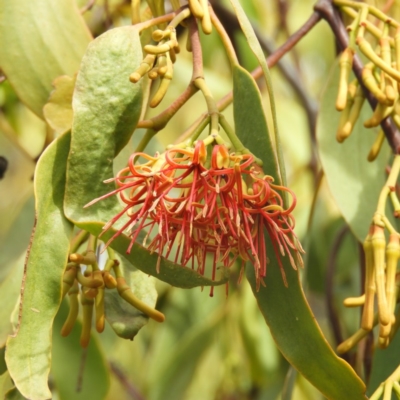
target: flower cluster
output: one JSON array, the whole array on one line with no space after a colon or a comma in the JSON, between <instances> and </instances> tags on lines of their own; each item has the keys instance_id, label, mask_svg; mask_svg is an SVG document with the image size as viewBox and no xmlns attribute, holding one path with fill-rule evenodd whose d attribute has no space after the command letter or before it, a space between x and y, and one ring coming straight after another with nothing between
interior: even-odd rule
<instances>
[{"instance_id":1,"label":"flower cluster","mask_svg":"<svg viewBox=\"0 0 400 400\"><path fill-rule=\"evenodd\" d=\"M152 157L144 153L135 153L131 155L128 165L114 179L118 188L95 201L118 193L124 205L123 210L103 227L106 231L124 215L128 215L128 221L112 236L107 245L124 231L128 231L131 237L131 244L127 250L128 254L142 229L148 230L143 244L151 251L173 259L177 263L197 269L199 273L204 274L207 256L212 258L212 279L215 279L217 264L228 268L239 258L244 262L249 260L253 263L258 284L262 283L265 276L268 260L265 236L265 231L269 236L286 285L287 283L280 255L289 256L293 269L302 264L300 254L303 250L293 231L294 221L291 213L296 203L293 193L283 186L274 185L272 177L263 174L262 169L255 164L253 154L235 154L222 144L213 144L211 156L207 156L207 147L203 141L197 141L193 148L172 147L165 152ZM284 192L290 193L293 200L291 206L285 209L282 196ZM140 157L145 159L145 163L136 163Z\"/></svg>"}]
</instances>

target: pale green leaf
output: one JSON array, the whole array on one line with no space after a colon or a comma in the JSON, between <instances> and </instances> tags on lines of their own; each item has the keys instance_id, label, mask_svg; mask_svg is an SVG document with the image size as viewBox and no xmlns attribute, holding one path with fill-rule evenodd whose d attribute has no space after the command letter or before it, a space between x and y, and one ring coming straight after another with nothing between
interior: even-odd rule
<instances>
[{"instance_id":1,"label":"pale green leaf","mask_svg":"<svg viewBox=\"0 0 400 400\"><path fill-rule=\"evenodd\" d=\"M72 97L74 89L76 77L72 78L66 75L64 75L57 78L53 81L54 90L51 94L49 100L44 106L43 111L45 119L49 125L54 130L56 134L61 134L71 129L73 116L72 105Z\"/></svg>"},{"instance_id":2,"label":"pale green leaf","mask_svg":"<svg viewBox=\"0 0 400 400\"><path fill-rule=\"evenodd\" d=\"M84 209L84 205L112 190L111 185L104 185L103 180L113 177L113 160L118 153L128 142L137 123L141 107L141 86L132 84L129 80L129 74L140 64L142 57L138 31L133 27L122 27L113 29L100 36L90 44L84 57L77 79L73 99L73 108L74 112L71 145L67 169L67 182L64 207L67 217L77 225L97 236L101 233L103 225L122 209L115 195ZM161 257L159 274L156 270L158 255L150 253L138 244L134 244L130 255L125 254L130 242L129 238L122 234L112 242L111 247L123 255L136 267L144 272L176 286L187 287L217 285L227 281L227 276L216 282L202 276L192 269L179 266ZM116 231L111 229L101 237L106 242Z\"/></svg>"},{"instance_id":3,"label":"pale green leaf","mask_svg":"<svg viewBox=\"0 0 400 400\"><path fill-rule=\"evenodd\" d=\"M42 108L46 102L52 89L51 85L54 79L61 75L72 75L78 70L81 59L87 46L91 39L91 35L82 18L73 0L44 0L27 2L23 0L0 0L0 67L4 72L20 99L34 112L40 117L44 117Z\"/></svg>"},{"instance_id":4,"label":"pale green leaf","mask_svg":"<svg viewBox=\"0 0 400 400\"><path fill-rule=\"evenodd\" d=\"M65 198L65 210L67 217L79 225L88 220L105 222L119 210L118 202L114 198L103 201L87 209L83 209L83 205L111 189L102 182L113 176L112 165L114 158L128 142L136 126L140 114L142 94L140 85L131 84L129 76L141 62L142 55L138 31L132 27L122 27L110 30L97 38L90 44L84 57L77 77L73 99L73 119L71 147L67 171L67 184Z\"/></svg>"},{"instance_id":5,"label":"pale green leaf","mask_svg":"<svg viewBox=\"0 0 400 400\"><path fill-rule=\"evenodd\" d=\"M65 182L65 167L68 147L64 144L69 141L69 136L64 135L50 145L43 154L38 163L35 176L35 186L37 223L29 256L27 267L21 319L21 323L16 337L9 337L7 343L6 362L11 376L16 386L22 394L32 400L50 398L51 394L48 387L48 377L50 370L51 348L51 333L53 321L61 300L61 285L63 272L68 258L69 242L72 232L72 224L65 219L62 208Z\"/></svg>"}]
</instances>

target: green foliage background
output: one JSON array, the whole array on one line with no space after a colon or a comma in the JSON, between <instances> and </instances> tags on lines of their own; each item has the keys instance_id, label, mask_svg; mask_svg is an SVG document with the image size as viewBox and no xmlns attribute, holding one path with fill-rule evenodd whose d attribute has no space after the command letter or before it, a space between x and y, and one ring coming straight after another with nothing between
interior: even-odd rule
<instances>
[{"instance_id":1,"label":"green foliage background","mask_svg":"<svg viewBox=\"0 0 400 400\"><path fill-rule=\"evenodd\" d=\"M55 322L52 334L51 326L40 323L34 328L35 336L29 332L9 341L9 348L18 347L20 354L19 364L10 368L24 369L30 340L34 351L41 337L53 337L53 346L42 349L44 362L33 367L40 371L42 381L47 379L46 361L51 354L50 388L55 399L80 399L270 399L319 400L325 397L289 364L276 347L275 340L287 358L322 390L332 371L343 379L333 383L345 392L360 393L361 387L354 373L331 352L313 322L312 315L301 306L304 297L296 275L287 262L290 274L288 290L279 280L275 285L272 280L256 296L270 324L272 333L265 323L248 283L237 284L238 269L231 272L229 297L225 296L224 286L216 287L213 298L208 297L208 288L179 289L157 279L156 287L159 295L157 306L167 317L164 325L150 321L131 342L117 337L108 325L102 335L94 334L87 354L79 348L79 326L66 340L59 335L67 305L65 300L56 316L57 307L48 310ZM385 177L383 169L390 151L386 148L372 168L365 161L370 144L358 144L364 132L359 128L343 150L334 141L338 116L332 105L336 79L334 39L327 25L321 21L284 59L307 96L310 105L319 111L317 134L319 156L326 175L318 186L310 133L310 125L304 104L276 66L271 71L278 126L289 187L297 194L296 231L306 250L305 267L300 276L304 292L323 334L332 348L336 346L326 305L329 300L337 312L344 338L355 331L359 324L359 310L345 309L341 304L345 297L359 295L360 289L357 243L366 235L372 210ZM27 13L16 12L22 0L0 0L0 43L17 43L11 50L5 45L0 46L0 68L13 71L0 86L0 154L9 160L9 168L0 183L0 287L2 302L0 309L0 345L2 349L18 320L19 292L26 250L34 220L33 177L37 159L52 133L43 120L43 106L47 103L44 116L57 134L62 134L58 149L66 159L69 149L70 103L62 104L65 120L55 122L54 117L59 111L48 102L53 80L61 75L73 75L78 69L92 34L96 37L107 29L130 25L130 4L119 0L99 1L81 18L78 10L86 4L85 0L63 1L59 7L49 7L50 2L31 2ZM308 18L312 11L313 1L287 1L287 27L283 25L277 1L241 1L247 15L259 34L278 46ZM217 100L233 88L231 71L216 32L203 36L205 77ZM175 141L205 107L202 97L195 95L149 145L150 153ZM66 176L55 177L60 184L51 194L36 181L36 194L50 200L43 207L54 207L54 214L42 231L49 233L48 226L53 226L50 241L60 243L70 236L71 225L60 213ZM191 77L191 58L182 45L171 86L161 105L161 109L173 101L185 88ZM102 228L87 216L80 215L82 205L99 194L85 192L86 200L73 198L79 188L67 185L65 212L69 219L94 232ZM326 289L327 270L334 241L347 221L350 229L336 258L333 297L328 299ZM180 274L175 265L166 263L160 268L167 273L161 280L183 287L210 285L204 278ZM389 350L376 352L371 381L372 391L393 369L384 355L393 351ZM290 318L291 301L295 301L307 321L296 329L296 324L287 323L277 337L275 318L282 316ZM238 32L236 36L240 62L248 70L255 69L257 61L244 36ZM122 151L122 145L106 149L113 154L121 151L114 164L116 172L145 133L139 128ZM33 36L20 40L25 24L38 23L44 20L51 22L46 27L46 46L36 46L40 38ZM5 366L3 350L0 362L0 397L18 398ZM51 244L54 254L54 270L38 269L28 285L38 285L42 275L57 277L57 260L68 255ZM40 78L34 81L21 77L27 69L14 68L12 56L25 51L30 73ZM154 269L139 249L138 257L129 259L132 271L151 273ZM248 120L250 144L260 128L275 132L272 115L267 115L267 127ZM53 145L45 151L51 155L42 164L43 172L49 174L57 152ZM66 77L57 87L62 96L73 83ZM231 124L245 130L232 116L235 104L225 111ZM240 81L246 79L246 74L235 71L235 90L240 91ZM82 181L91 182L93 172L81 168ZM359 376L364 373L361 362L349 359ZM268 90L262 90L265 110L271 109ZM314 348L319 350L320 358L308 359ZM271 162L271 175L278 175L276 162ZM363 172L355 177L346 175L349 169ZM36 295L58 296L53 285L48 293ZM71 141L71 148L85 146L85 139L81 143ZM126 239L116 242L117 249L126 247ZM127 121L126 134L136 121ZM85 160L92 156L89 142ZM41 254L31 249L39 264ZM84 115L76 124L87 122ZM137 119L140 110L131 110ZM150 111L149 116L157 114L159 109ZM104 97L104 106L112 107ZM271 271L278 279L280 271ZM231 9L230 2L220 2ZM98 221L107 222L104 214ZM51 98L57 104L55 91ZM38 65L47 66L38 72ZM127 71L136 67L125 65ZM310 350L304 346L308 339ZM74 390L81 384L81 392ZM24 299L29 308L29 297Z\"/></svg>"}]
</instances>

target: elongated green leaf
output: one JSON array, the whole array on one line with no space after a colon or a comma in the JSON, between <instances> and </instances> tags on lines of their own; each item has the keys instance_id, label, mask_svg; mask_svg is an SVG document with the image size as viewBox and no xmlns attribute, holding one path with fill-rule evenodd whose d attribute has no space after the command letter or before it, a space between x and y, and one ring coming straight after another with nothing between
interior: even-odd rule
<instances>
[{"instance_id":1,"label":"elongated green leaf","mask_svg":"<svg viewBox=\"0 0 400 400\"><path fill-rule=\"evenodd\" d=\"M112 290L105 290L105 312L107 321L117 335L123 338L132 340L143 326L147 323L149 318L140 311L125 301L118 293L116 289ZM134 295L142 301L151 307L155 306L157 298L157 292L155 288L155 279L130 265L127 261L122 260L122 264L126 281Z\"/></svg>"},{"instance_id":2,"label":"elongated green leaf","mask_svg":"<svg viewBox=\"0 0 400 400\"><path fill-rule=\"evenodd\" d=\"M52 89L52 80L61 75L72 75L78 70L81 59L87 46L91 39L91 35L84 22L74 1L68 0L44 0L27 2L23 0L0 0L0 67L4 72L20 98L28 107L40 117L44 117L42 108L46 102Z\"/></svg>"},{"instance_id":3,"label":"elongated green leaf","mask_svg":"<svg viewBox=\"0 0 400 400\"><path fill-rule=\"evenodd\" d=\"M86 209L83 208L85 204L111 190L110 185L104 185L103 180L113 177L112 162L116 155L127 143L138 121L141 105L141 87L129 82L128 76L139 64L142 58L138 32L132 27L122 27L106 32L90 44L82 62L81 68L77 78L73 100L73 108L74 112L71 145L67 169L67 182L64 207L67 217L77 225L97 236L101 233L103 225L120 211L121 207L116 197L110 197ZM162 258L159 275L156 270L158 254L151 254L140 245L134 244L130 255L124 255L131 240L123 234L113 241L111 246L126 258L137 268L175 286L186 287L217 285L226 282L227 278L214 282L187 268L181 267ZM107 241L115 231L111 229L101 238Z\"/></svg>"},{"instance_id":4,"label":"elongated green leaf","mask_svg":"<svg viewBox=\"0 0 400 400\"><path fill-rule=\"evenodd\" d=\"M80 347L79 342L82 325L78 320L72 331L68 337L63 337L59 334L68 314L68 309L67 302L63 302L58 313L54 323L53 338L52 364L51 373L58 396L60 400L81 400L93 399L100 400L105 399L110 386L109 372L106 360L99 343L95 334L92 335L88 348L84 350Z\"/></svg>"},{"instance_id":5,"label":"elongated green leaf","mask_svg":"<svg viewBox=\"0 0 400 400\"><path fill-rule=\"evenodd\" d=\"M262 104L261 96L254 78L242 67L235 65L233 69L233 78L234 84L233 91L234 99L233 103L234 111L235 130L245 147L252 148L255 155L263 161L263 169L265 173L272 176L276 182L281 182L280 175L277 173L278 169L275 155L270 138L266 119Z\"/></svg>"},{"instance_id":6,"label":"elongated green leaf","mask_svg":"<svg viewBox=\"0 0 400 400\"><path fill-rule=\"evenodd\" d=\"M268 66L262 49L255 34L254 30L250 22L239 1L240 0L230 0L235 12L242 30L248 42L249 46L256 57L263 71L267 86L270 103L273 122L275 143L279 167L278 173L280 177L280 181L286 186L286 177L285 168L278 130L277 122L276 109L271 78Z\"/></svg>"},{"instance_id":7,"label":"elongated green leaf","mask_svg":"<svg viewBox=\"0 0 400 400\"><path fill-rule=\"evenodd\" d=\"M298 271L293 270L287 257L281 257L288 281L288 289L284 286L278 264L269 237L265 237L269 261L267 275L265 281L266 287L261 286L257 292L254 274L254 268L251 264L247 266L247 276L260 308L278 347L287 360L329 399L338 400L349 398L356 400L365 398L364 394L365 388L363 383L347 363L335 355L319 328L304 296L300 283ZM234 78L234 110L235 126L244 126L237 133L240 139L246 142L249 149L257 155L259 147L265 149L261 156L263 160L273 159L272 148L269 135L259 135L260 121L246 116L263 114L260 97L255 94L253 82L249 80L248 74L239 68L235 68ZM278 171L267 171L280 183ZM244 104L240 101L247 98ZM269 162L272 169L274 164ZM244 118L244 122L237 120ZM262 138L265 142L261 145Z\"/></svg>"},{"instance_id":8,"label":"elongated green leaf","mask_svg":"<svg viewBox=\"0 0 400 400\"><path fill-rule=\"evenodd\" d=\"M284 286L274 253L272 250L269 254L271 260L266 280L266 287L261 286L257 292L254 276L254 268L251 264L246 267L247 276L261 311L269 327L278 347L286 359L307 379L330 400L341 400L345 399L360 400L365 399L365 385L348 364L334 353L321 332L309 308L299 283L298 273L292 269L287 259L282 260L284 265L289 287Z\"/></svg>"},{"instance_id":9,"label":"elongated green leaf","mask_svg":"<svg viewBox=\"0 0 400 400\"><path fill-rule=\"evenodd\" d=\"M51 332L53 321L61 300L61 285L63 271L67 261L70 237L72 233L72 225L63 215L63 198L65 182L65 170L64 166L66 162L69 136L64 135L50 145L40 159L37 166L35 177L35 186L37 223L28 260L21 318L21 323L16 337L10 337L7 342L6 362L11 376L16 386L23 395L31 400L50 398L51 394L47 382L50 369L51 349Z\"/></svg>"},{"instance_id":10,"label":"elongated green leaf","mask_svg":"<svg viewBox=\"0 0 400 400\"><path fill-rule=\"evenodd\" d=\"M263 322L263 318L257 306L252 292L249 286L245 285L240 292L240 298L238 302L239 324L242 339L244 348L248 357L253 381L260 386L265 386L278 378L277 373L280 356L267 325ZM268 357L264 356L268 353Z\"/></svg>"},{"instance_id":11,"label":"elongated green leaf","mask_svg":"<svg viewBox=\"0 0 400 400\"><path fill-rule=\"evenodd\" d=\"M370 106L365 103L358 120L350 137L342 143L336 142L336 132L339 125L340 113L335 111L335 103L339 78L339 69L337 64L331 74L324 92L317 124L317 132L318 148L321 161L332 195L344 218L357 238L363 242L367 234L378 200L380 192L386 181L385 170L389 155L389 148L385 143L378 158L372 163L367 161L367 156L376 136L376 131L363 127L363 122L369 118L371 114Z\"/></svg>"}]
</instances>

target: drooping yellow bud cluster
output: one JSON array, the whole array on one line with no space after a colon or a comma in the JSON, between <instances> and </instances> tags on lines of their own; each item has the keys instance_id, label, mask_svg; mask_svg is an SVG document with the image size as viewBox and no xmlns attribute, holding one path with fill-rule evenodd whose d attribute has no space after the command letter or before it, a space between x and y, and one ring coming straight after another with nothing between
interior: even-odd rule
<instances>
[{"instance_id":1,"label":"drooping yellow bud cluster","mask_svg":"<svg viewBox=\"0 0 400 400\"><path fill-rule=\"evenodd\" d=\"M173 65L176 60L176 56L180 51L180 47L177 39L176 28L179 24L186 26L185 20L191 16L199 20L202 29L205 34L210 34L212 30L212 24L208 2L207 0L189 0L187 7L181 9L165 29L157 29L152 32L152 39L156 44L146 44L143 49L146 54L138 68L131 74L129 79L132 83L136 83L146 74L152 80L160 79L158 89L149 103L150 107L154 108L158 106L164 97L167 91L173 76ZM190 35L188 35L187 40L186 47L188 51L192 51Z\"/></svg>"},{"instance_id":2,"label":"drooping yellow bud cluster","mask_svg":"<svg viewBox=\"0 0 400 400\"><path fill-rule=\"evenodd\" d=\"M62 288L62 297L68 294L69 300L69 313L61 331L61 335L65 337L71 333L79 314L79 302L82 307L82 328L80 340L81 347L87 347L90 341L93 316L95 312L95 327L97 332L102 333L105 327L105 306L104 302L105 290L117 290L120 297L137 309L149 317L159 322L163 322L165 318L163 314L144 303L134 295L122 274L118 260L114 258L109 258L103 270L98 269L97 259L92 249L81 254L77 253L70 254L69 258L69 262L64 273ZM81 264L87 266L83 274L81 270ZM115 277L110 273L113 269Z\"/></svg>"},{"instance_id":3,"label":"drooping yellow bud cluster","mask_svg":"<svg viewBox=\"0 0 400 400\"><path fill-rule=\"evenodd\" d=\"M365 98L364 90L357 80L349 81L354 56L357 50L369 60L362 70L362 84L377 99L377 104L371 117L363 123L366 128L377 127L386 117L391 116L396 125L400 128L400 106L399 99L400 77L400 24L376 8L367 4L344 0L335 0L334 2L342 11L353 19L352 23L347 27L349 34L349 45L342 53L339 60L340 72L339 88L336 103L336 110L341 111L341 115L336 137L338 141L342 142L349 137L360 114ZM384 132L380 130L368 156L368 161L373 161L377 156L384 140Z\"/></svg>"},{"instance_id":4,"label":"drooping yellow bud cluster","mask_svg":"<svg viewBox=\"0 0 400 400\"><path fill-rule=\"evenodd\" d=\"M400 204L396 192L396 184L400 170L400 156L396 156L386 183L380 194L377 208L369 231L363 245L365 254L365 271L364 294L356 298L349 298L344 301L344 305L348 307L364 306L361 321L361 327L356 333L339 345L338 352L343 353L348 351L372 330L374 326L379 325L379 346L383 348L387 347L400 326L400 310L395 311L396 305L400 298L400 277L397 273L397 267L400 256L400 235L389 221L385 214L387 198L390 198L394 211L395 216L399 216ZM389 241L386 243L385 230L389 233ZM375 314L375 297L377 305L377 311Z\"/></svg>"}]
</instances>

